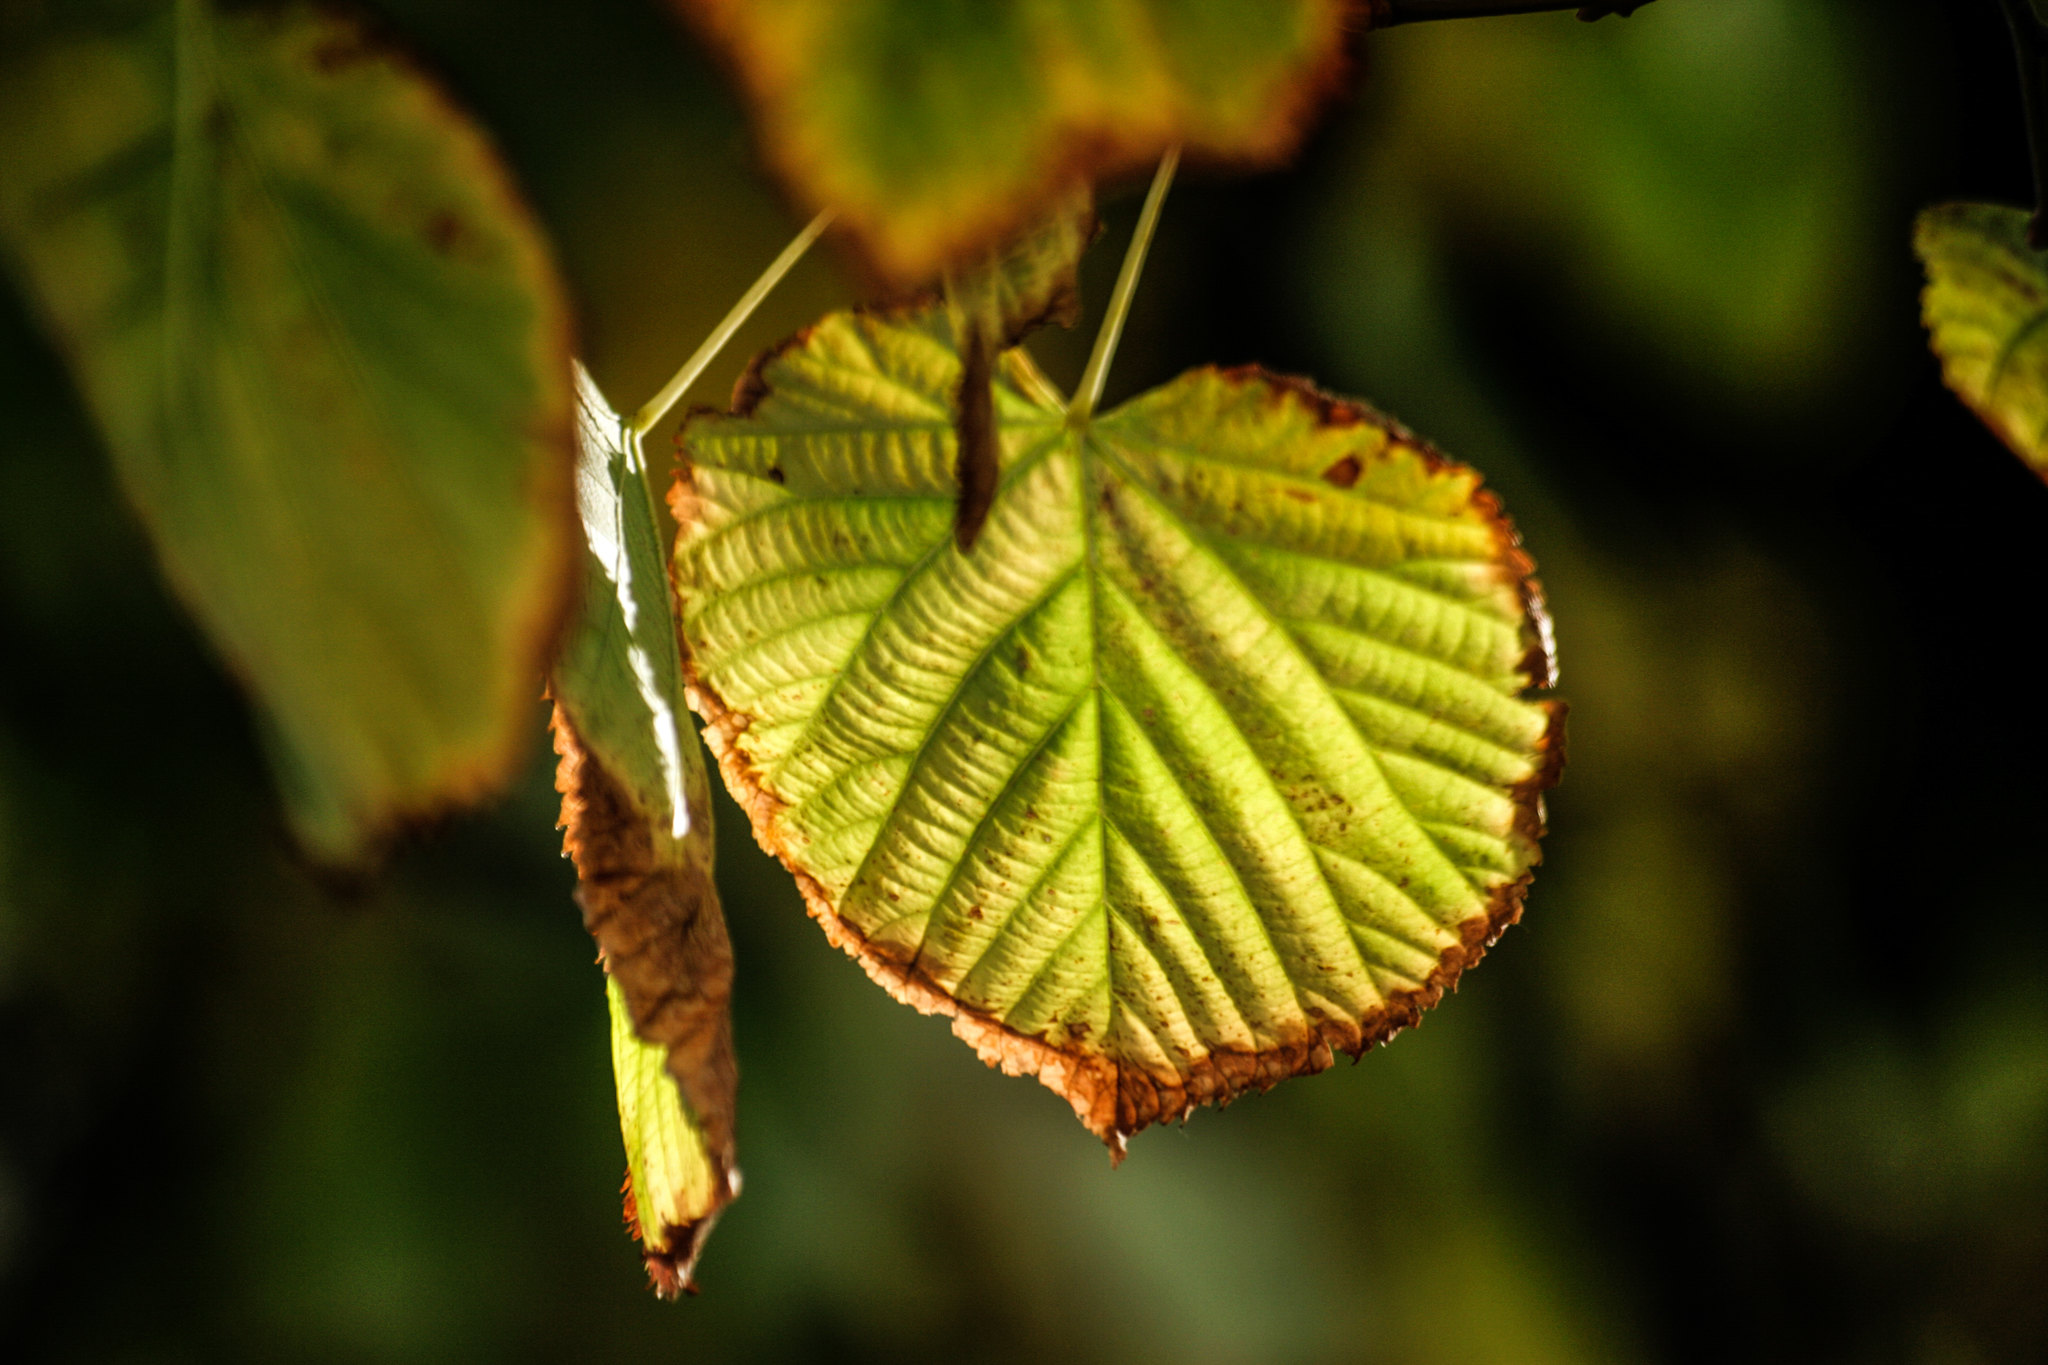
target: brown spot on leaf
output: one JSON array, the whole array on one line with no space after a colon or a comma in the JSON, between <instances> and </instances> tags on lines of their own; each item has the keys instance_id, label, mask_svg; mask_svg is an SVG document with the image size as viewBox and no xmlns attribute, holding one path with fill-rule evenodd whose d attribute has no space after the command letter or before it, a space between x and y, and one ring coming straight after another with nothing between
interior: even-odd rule
<instances>
[{"instance_id":1,"label":"brown spot on leaf","mask_svg":"<svg viewBox=\"0 0 2048 1365\"><path fill-rule=\"evenodd\" d=\"M1354 454L1345 456L1331 465L1322 475L1323 480L1341 489L1349 489L1355 486L1362 472L1362 466L1357 456Z\"/></svg>"}]
</instances>

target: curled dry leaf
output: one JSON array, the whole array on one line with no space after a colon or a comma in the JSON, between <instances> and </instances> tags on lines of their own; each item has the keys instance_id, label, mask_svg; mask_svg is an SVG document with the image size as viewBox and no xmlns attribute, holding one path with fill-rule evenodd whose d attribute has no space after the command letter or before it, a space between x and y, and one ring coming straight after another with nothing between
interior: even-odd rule
<instances>
[{"instance_id":1,"label":"curled dry leaf","mask_svg":"<svg viewBox=\"0 0 2048 1365\"><path fill-rule=\"evenodd\" d=\"M731 950L708 861L684 841L662 841L659 826L582 744L559 704L553 721L566 850L576 862L584 921L602 952L612 1009L614 1067L628 1157L627 1215L656 1291L666 1298L690 1287L695 1264L719 1212L738 1191L733 1122L737 1077L730 1027Z\"/></svg>"},{"instance_id":2,"label":"curled dry leaf","mask_svg":"<svg viewBox=\"0 0 2048 1365\"><path fill-rule=\"evenodd\" d=\"M1923 295L1923 318L1949 388L2038 474L2048 479L2048 326L2048 258L2028 245L2029 216L2019 209L1977 204L1947 204L1926 210L1917 221L1915 243L1929 279Z\"/></svg>"},{"instance_id":3,"label":"curled dry leaf","mask_svg":"<svg viewBox=\"0 0 2048 1365\"><path fill-rule=\"evenodd\" d=\"M684 430L689 461L671 498L681 530L675 561L692 701L760 843L790 866L825 931L900 1000L941 1015L994 1066L1036 1075L1117 1151L1132 1131L1360 1052L1413 1022L1519 916L1561 751L1562 703L1523 697L1553 680L1539 590L1513 529L1472 471L1446 460L1376 413L1255 369L1199 369L1081 427L1021 351L1001 357L993 404L1002 457L999 487L973 554L954 544L952 398L962 369L945 316L833 315L755 363L732 416L697 415Z\"/></svg>"},{"instance_id":4,"label":"curled dry leaf","mask_svg":"<svg viewBox=\"0 0 2048 1365\"><path fill-rule=\"evenodd\" d=\"M708 775L699 741L684 719L675 629L661 543L637 444L579 366L579 504L589 545L584 612L553 671L554 731L566 850L575 859L585 923L597 941L609 979L615 1076L629 1167L628 1214L656 1290L668 1297L687 1287L704 1240L721 1209L738 1191L733 1122L737 1078L728 1012L734 964L713 877Z\"/></svg>"},{"instance_id":5,"label":"curled dry leaf","mask_svg":"<svg viewBox=\"0 0 2048 1365\"><path fill-rule=\"evenodd\" d=\"M543 238L481 131L418 72L347 19L305 6L231 10L184 3L143 6L18 6L0 19L0 245L51 324L169 579L256 701L294 826L309 851L330 863L360 860L393 824L485 795L512 774L529 736L533 688L573 603L576 576L567 306Z\"/></svg>"},{"instance_id":6,"label":"curled dry leaf","mask_svg":"<svg viewBox=\"0 0 2048 1365\"><path fill-rule=\"evenodd\" d=\"M1353 0L1275 0L1221 6L1202 0L1069 0L1051 5L1005 0L931 6L916 0L672 0L730 59L750 102L766 154L799 199L814 210L829 208L883 285L899 290L920 287L1018 232L1067 194L1109 176L1147 169L1170 146L1184 143L1195 157L1270 164L1292 152L1312 113L1341 76Z\"/></svg>"},{"instance_id":7,"label":"curled dry leaf","mask_svg":"<svg viewBox=\"0 0 2048 1365\"><path fill-rule=\"evenodd\" d=\"M956 403L957 475L960 490L955 519L955 540L962 552L973 549L996 489L999 459L993 392L995 357L1047 322L1072 327L1080 315L1078 272L1080 257L1098 230L1090 193L1083 191L1068 195L1052 214L1013 242L955 278L949 276L945 299L964 366Z\"/></svg>"}]
</instances>

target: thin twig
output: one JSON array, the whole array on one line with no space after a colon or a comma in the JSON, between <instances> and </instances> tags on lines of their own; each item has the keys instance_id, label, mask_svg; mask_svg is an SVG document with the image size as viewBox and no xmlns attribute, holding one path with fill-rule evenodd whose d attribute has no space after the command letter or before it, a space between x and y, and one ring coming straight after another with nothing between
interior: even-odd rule
<instances>
[{"instance_id":1,"label":"thin twig","mask_svg":"<svg viewBox=\"0 0 2048 1365\"><path fill-rule=\"evenodd\" d=\"M1581 21L1589 22L1611 15L1626 17L1653 0L1602 0L1594 4L1583 0L1368 0L1369 28L1383 28L1412 23L1465 18L1492 17L1574 10Z\"/></svg>"}]
</instances>

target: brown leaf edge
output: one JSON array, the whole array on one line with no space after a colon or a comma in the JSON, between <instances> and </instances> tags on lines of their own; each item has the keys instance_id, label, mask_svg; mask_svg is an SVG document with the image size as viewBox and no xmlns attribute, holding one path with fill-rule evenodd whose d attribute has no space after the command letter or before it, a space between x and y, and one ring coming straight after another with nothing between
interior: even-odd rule
<instances>
[{"instance_id":1,"label":"brown leaf edge","mask_svg":"<svg viewBox=\"0 0 2048 1365\"><path fill-rule=\"evenodd\" d=\"M1225 1106L1242 1094L1266 1091L1283 1080L1326 1070L1340 1051L1356 1059L1419 1021L1521 916L1547 826L1544 793L1558 783L1565 760L1566 701L1554 697L1541 702L1548 722L1536 745L1541 758L1537 771L1510 790L1516 809L1513 829L1531 842L1532 868L1492 893L1484 910L1457 925L1459 940L1418 988L1396 994L1358 1020L1317 1019L1305 1036L1258 1052L1219 1049L1200 1059L1186 1075L1142 1072L1103 1057L1066 1052L956 1000L922 971L884 952L839 917L824 886L802 868L776 832L783 802L768 791L736 742L750 724L703 681L684 641L681 653L689 703L706 723L704 736L732 796L747 814L758 845L789 870L829 942L851 956L890 996L924 1014L942 1016L985 1063L1011 1076L1030 1075L1069 1102L1079 1120L1109 1147L1113 1164L1121 1164L1130 1137L1150 1124L1186 1119L1204 1103ZM1492 528L1502 570L1514 581L1525 611L1523 673L1530 691L1550 688L1558 675L1548 612L1540 582L1518 532L1491 490L1475 487L1471 501ZM1375 426L1422 459L1433 472L1460 473L1467 469L1369 406L1323 393L1311 383L1252 366L1206 368L1229 383L1265 385L1279 397L1307 403L1325 426ZM758 357L736 386L732 417L749 417L769 391L762 370L806 338L808 329ZM698 500L686 446L668 500L679 529L696 525ZM1328 482L1349 488L1363 471L1355 456L1345 456L1322 475Z\"/></svg>"},{"instance_id":2,"label":"brown leaf edge","mask_svg":"<svg viewBox=\"0 0 2048 1365\"><path fill-rule=\"evenodd\" d=\"M540 220L484 126L450 94L443 81L378 19L316 3L267 12L230 11L215 17L265 25L268 37L288 33L293 22L323 25L328 31L302 43L303 53L323 75L337 76L361 65L376 63L401 76L431 118L452 135L465 177L494 201L519 261L518 273L536 286L537 318L531 358L538 383L555 386L542 410L525 424L531 442L555 458L540 462L530 478L529 501L540 513L546 541L525 556L543 587L514 619L512 658L504 665L497 734L467 758L445 764L433 790L386 802L380 811L349 811L362 833L347 853L311 847L295 833L290 845L316 874L347 886L374 873L401 843L494 796L514 778L529 752L531 680L545 674L568 630L581 597L580 550L584 541L575 498L574 357L575 329L569 295ZM261 690L247 662L229 652L207 632L218 659L254 708L265 709ZM158 570L205 627L198 607L204 597L175 571L150 535ZM426 228L436 243L466 235L464 224L443 211ZM146 528L151 520L127 493L123 493ZM76 371L78 357L64 344L66 362Z\"/></svg>"},{"instance_id":3,"label":"brown leaf edge","mask_svg":"<svg viewBox=\"0 0 2048 1365\"><path fill-rule=\"evenodd\" d=\"M946 271L968 264L976 255L1016 236L1059 199L1080 189L1149 173L1175 139L1133 135L1126 131L1080 120L1055 129L1013 199L977 216L963 215L933 259L914 263L892 259L878 246L885 232L842 206L827 204L810 194L807 164L786 149L773 124L773 112L791 89L786 65L752 52L733 16L747 0L667 0L669 4L719 59L750 107L750 124L760 157L806 211L839 210L835 236L846 246L873 293L894 297L921 288ZM1349 78L1354 65L1352 42L1370 26L1365 0L1323 0L1324 49L1280 85L1282 89L1262 127L1241 146L1229 147L1186 140L1183 150L1187 164L1241 173L1271 169L1287 161Z\"/></svg>"},{"instance_id":4,"label":"brown leaf edge","mask_svg":"<svg viewBox=\"0 0 2048 1365\"><path fill-rule=\"evenodd\" d=\"M737 1079L729 1006L734 972L730 944L715 885L702 860L658 858L651 823L629 794L582 743L559 702L551 720L565 849L579 872L578 900L586 928L598 943L601 962L622 988L636 1031L644 1041L668 1048L667 1065L702 1132L717 1194L710 1213L684 1224L663 1223L655 1240L643 1241L642 1254L651 1283L661 1298L695 1290L692 1275L704 1242L720 1211L738 1194L733 1124ZM642 1232L629 1173L624 1191L627 1224L637 1238Z\"/></svg>"}]
</instances>

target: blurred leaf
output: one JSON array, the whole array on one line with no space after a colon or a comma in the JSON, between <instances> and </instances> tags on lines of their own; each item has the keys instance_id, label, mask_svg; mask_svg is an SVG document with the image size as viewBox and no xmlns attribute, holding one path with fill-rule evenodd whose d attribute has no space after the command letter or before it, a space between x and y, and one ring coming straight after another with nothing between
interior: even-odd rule
<instances>
[{"instance_id":1,"label":"blurred leaf","mask_svg":"<svg viewBox=\"0 0 2048 1365\"><path fill-rule=\"evenodd\" d=\"M1944 1025L1934 1046L1910 1047L1881 1029L1865 1028L1834 1049L1781 1095L1769 1116L1769 1130L1785 1166L1806 1195L1858 1233L1920 1238L1944 1225L1985 1237L1989 1229L2038 1204L2048 1190L2048 992L2036 981L2004 984L1979 983L1979 996Z\"/></svg>"},{"instance_id":2,"label":"blurred leaf","mask_svg":"<svg viewBox=\"0 0 2048 1365\"><path fill-rule=\"evenodd\" d=\"M169 576L258 702L298 834L320 858L352 860L392 823L484 795L506 778L518 757L536 682L565 604L573 543L566 308L543 241L482 135L432 86L345 20L308 9L215 16L206 4L151 7L145 21L17 32L0 80L0 242L52 323Z\"/></svg>"},{"instance_id":3,"label":"blurred leaf","mask_svg":"<svg viewBox=\"0 0 2048 1365\"><path fill-rule=\"evenodd\" d=\"M994 416L994 357L1046 322L1072 327L1079 317L1078 269L1081 255L1097 231L1091 195L1084 190L1070 194L1050 215L1006 247L947 284L946 299L964 369L955 409L960 494L955 515L955 539L962 551L971 549L985 520L995 492L1000 458Z\"/></svg>"},{"instance_id":4,"label":"blurred leaf","mask_svg":"<svg viewBox=\"0 0 2048 1365\"><path fill-rule=\"evenodd\" d=\"M994 398L1004 477L978 548L963 555L948 535L954 489L950 402L962 369L943 314L831 316L756 363L738 416L694 418L684 431L691 461L676 492L678 582L695 702L757 836L796 872L815 916L892 994L953 1024L992 1065L1037 1075L1113 1146L1140 1127L1357 1053L1415 1020L1519 912L1540 835L1540 792L1556 778L1561 704L1519 700L1551 676L1537 588L1512 528L1476 478L1367 410L1254 369L1193 371L1085 427L1069 426L1059 397L1020 351L1004 354Z\"/></svg>"},{"instance_id":5,"label":"blurred leaf","mask_svg":"<svg viewBox=\"0 0 2048 1365\"><path fill-rule=\"evenodd\" d=\"M674 0L733 60L772 163L807 207L834 209L873 270L893 287L915 287L1011 234L1073 188L1148 165L1171 145L1234 162L1272 162L1292 151L1313 108L1336 81L1352 6L1340 0L1273 0L1261 5L1219 5L1203 0L1063 0L1047 5L1007 0Z\"/></svg>"},{"instance_id":6,"label":"blurred leaf","mask_svg":"<svg viewBox=\"0 0 2048 1365\"><path fill-rule=\"evenodd\" d=\"M638 442L578 365L578 501L589 544L584 611L552 675L565 845L576 862L586 925L597 939L609 977L615 1078L629 1165L629 1210L653 1284L666 1297L688 1287L695 1261L718 1213L737 1193L733 1117L737 1073L731 1039L732 953L715 885L709 782L699 739L681 720L684 698L664 555Z\"/></svg>"},{"instance_id":7,"label":"blurred leaf","mask_svg":"<svg viewBox=\"0 0 2048 1365\"><path fill-rule=\"evenodd\" d=\"M1925 210L1916 224L1915 245L1930 280L1923 296L1923 317L1948 385L2036 473L2048 479L2048 343L2048 275L2043 255L2027 245L2029 216L2021 210L1988 205L1946 204Z\"/></svg>"},{"instance_id":8,"label":"blurred leaf","mask_svg":"<svg viewBox=\"0 0 2048 1365\"><path fill-rule=\"evenodd\" d=\"M1375 88L1382 92L1377 172L1401 188L1360 187L1361 209L1389 194L1419 188L1446 235L1483 245L1490 260L1511 261L1568 309L1612 329L1616 345L1664 361L1692 382L1746 403L1783 403L1836 372L1865 331L1856 307L1875 294L1882 259L1871 192L1874 118L1859 117L1854 57L1840 6L1820 0L1715 0L1706 4L1649 6L1628 22L1582 27L1555 16L1402 28L1373 41Z\"/></svg>"}]
</instances>

